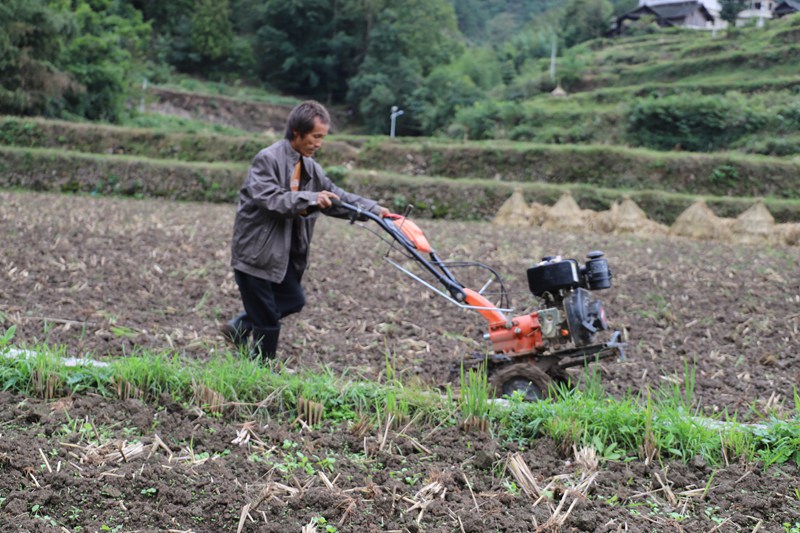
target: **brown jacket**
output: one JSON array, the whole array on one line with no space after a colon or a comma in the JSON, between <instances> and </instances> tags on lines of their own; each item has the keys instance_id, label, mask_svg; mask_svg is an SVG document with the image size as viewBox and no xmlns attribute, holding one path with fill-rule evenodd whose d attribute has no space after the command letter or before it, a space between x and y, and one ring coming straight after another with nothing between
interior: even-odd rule
<instances>
[{"instance_id":1,"label":"brown jacket","mask_svg":"<svg viewBox=\"0 0 800 533\"><path fill-rule=\"evenodd\" d=\"M311 158L303 157L303 169L299 191L290 191L290 182L293 170L300 156L291 146L290 142L284 139L260 151L253 160L246 179L239 193L239 202L234 224L231 254L231 264L233 268L247 274L273 282L280 282L284 279L290 260L298 273L302 274L307 266L309 246L315 223L320 211L316 203L317 193L325 189L336 194L345 202L357 205L377 213L377 203L345 191L335 185L325 174L320 165ZM349 212L332 207L323 211L326 215L346 217ZM292 239L293 226L298 234Z\"/></svg>"}]
</instances>

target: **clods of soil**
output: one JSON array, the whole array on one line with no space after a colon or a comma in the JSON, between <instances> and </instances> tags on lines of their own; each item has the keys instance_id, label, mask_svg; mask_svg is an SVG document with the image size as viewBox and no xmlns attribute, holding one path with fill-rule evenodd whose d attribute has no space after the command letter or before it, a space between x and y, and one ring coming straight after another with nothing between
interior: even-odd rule
<instances>
[{"instance_id":1,"label":"clods of soil","mask_svg":"<svg viewBox=\"0 0 800 533\"><path fill-rule=\"evenodd\" d=\"M603 301L611 327L626 332L628 343L626 360L600 363L603 383L615 396L686 380L687 366L695 371L695 393L701 408L752 416L751 409L791 409L793 389L800 377L800 247L760 247L691 240L560 233L494 226L489 223L417 220L438 253L444 260L473 260L488 264L501 274L513 304L520 313L539 304L528 291L526 270L547 254L583 259L590 250L604 250L613 274L613 288L593 293ZM68 354L100 358L125 356L138 350L183 352L201 359L229 349L218 328L242 308L228 260L235 206L0 192L0 228L4 237L4 252L0 258L0 308L5 326L17 325L16 343L29 346L38 342L65 346ZM465 355L485 351L485 320L477 313L457 308L384 261L388 246L367 230L336 219L321 217L312 245L311 264L303 280L308 304L300 314L286 318L281 335L282 357L298 368L319 365L375 378L385 371L388 353L395 371L405 378L438 385L449 380L451 365ZM461 269L453 272L468 286L480 289L489 277L484 271Z\"/></svg>"},{"instance_id":2,"label":"clods of soil","mask_svg":"<svg viewBox=\"0 0 800 533\"><path fill-rule=\"evenodd\" d=\"M314 429L271 420L217 417L164 400L156 405L84 395L47 402L4 393L0 405L0 523L3 531L238 531L298 531L313 521L320 531L531 531L541 527L569 531L785 531L784 523L800 529L799 475L793 463L765 470L757 465L707 465L699 461L656 463L591 460L544 438L524 450L458 429L411 428L386 432L326 423ZM627 333L627 359L596 364L607 392L617 396L693 381L697 411L738 413L740 420L757 421L767 412L785 415L793 409L793 389L799 381L800 248L749 246L691 240L560 233L493 226L489 223L417 220L443 259L482 261L501 273L514 306L521 311L537 304L527 289L525 271L546 254L580 258L593 249L604 250L614 273L612 288L599 293L612 326ZM0 328L16 325L16 346L59 345L70 355L100 359L123 357L140 350L179 352L201 360L229 350L217 327L240 310L239 295L228 264L234 206L0 191L0 230L4 240L0 263ZM312 247L312 263L304 279L308 306L283 324L281 355L291 367L321 367L377 379L386 371L387 359L402 380L437 385L448 381L451 365L462 356L484 350L484 320L473 311L461 310L402 274L382 259L388 246L364 229L333 218L320 220ZM528 466L541 494L529 495L508 468L512 457ZM470 287L480 288L486 280L483 271L457 271Z\"/></svg>"}]
</instances>

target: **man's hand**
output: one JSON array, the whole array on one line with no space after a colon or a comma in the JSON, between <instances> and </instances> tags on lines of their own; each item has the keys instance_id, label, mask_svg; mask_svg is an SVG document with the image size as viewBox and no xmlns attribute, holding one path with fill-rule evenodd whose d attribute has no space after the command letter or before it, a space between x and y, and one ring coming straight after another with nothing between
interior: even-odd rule
<instances>
[{"instance_id":1,"label":"man's hand","mask_svg":"<svg viewBox=\"0 0 800 533\"><path fill-rule=\"evenodd\" d=\"M386 217L387 215L391 214L390 210L388 208L378 205L375 207L380 211L376 214L382 218Z\"/></svg>"},{"instance_id":2,"label":"man's hand","mask_svg":"<svg viewBox=\"0 0 800 533\"><path fill-rule=\"evenodd\" d=\"M319 192L317 197L316 202L320 209L327 209L333 205L332 200L336 199L337 201L340 197L332 192L323 190Z\"/></svg>"}]
</instances>

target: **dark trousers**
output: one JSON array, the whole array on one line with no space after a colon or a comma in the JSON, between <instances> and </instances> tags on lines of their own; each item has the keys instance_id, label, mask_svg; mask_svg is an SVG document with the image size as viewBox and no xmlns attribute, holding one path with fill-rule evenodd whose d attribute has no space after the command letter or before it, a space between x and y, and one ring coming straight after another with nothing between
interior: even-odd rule
<instances>
[{"instance_id":1,"label":"dark trousers","mask_svg":"<svg viewBox=\"0 0 800 533\"><path fill-rule=\"evenodd\" d=\"M291 314L299 312L305 306L305 296L299 277L294 269L290 266L283 281L279 283L275 283L234 270L235 279L239 289L246 315L242 320L256 328L279 328L281 319Z\"/></svg>"}]
</instances>

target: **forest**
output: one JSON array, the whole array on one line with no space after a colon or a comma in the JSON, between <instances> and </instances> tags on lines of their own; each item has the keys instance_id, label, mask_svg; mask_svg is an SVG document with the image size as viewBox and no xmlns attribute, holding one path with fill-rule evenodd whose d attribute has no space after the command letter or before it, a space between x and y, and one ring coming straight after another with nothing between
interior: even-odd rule
<instances>
[{"instance_id":1,"label":"forest","mask_svg":"<svg viewBox=\"0 0 800 533\"><path fill-rule=\"evenodd\" d=\"M249 85L292 96L317 99L331 105L342 105L366 134L383 131L387 109L400 102L409 117L399 126L404 135L429 135L445 132L458 111L486 101L506 101L520 97L512 89L514 80L563 49L603 34L612 15L635 6L636 0L542 0L528 3L520 0L298 0L290 2L278 0L6 0L0 4L0 113L119 123L134 112L128 104L145 79L152 84L163 83L180 74L237 85ZM552 90L557 82L543 73L539 85L542 92Z\"/></svg>"}]
</instances>

